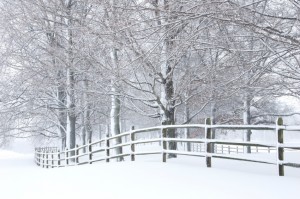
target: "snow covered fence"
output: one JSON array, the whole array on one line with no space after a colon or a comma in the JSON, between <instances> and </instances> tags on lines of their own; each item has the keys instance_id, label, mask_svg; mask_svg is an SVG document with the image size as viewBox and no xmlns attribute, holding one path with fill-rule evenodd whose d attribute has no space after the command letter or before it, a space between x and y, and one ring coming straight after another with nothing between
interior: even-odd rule
<instances>
[{"instance_id":1,"label":"snow covered fence","mask_svg":"<svg viewBox=\"0 0 300 199\"><path fill-rule=\"evenodd\" d=\"M72 149L65 149L64 151L60 151L56 148L52 148L48 147L35 149L35 161L38 166L49 168L71 166L86 164L91 164L100 161L110 162L111 159L116 159L122 157L130 157L130 161L135 161L135 156L140 155L161 154L163 163L167 161L167 154L185 155L205 158L207 167L212 167L212 158L217 158L233 160L253 162L266 164L277 165L279 176L284 176L284 166L300 168L300 164L286 161L284 161L284 154L285 150L296 150L300 151L300 143L284 143L283 134L291 131L300 132L300 126L284 126L281 118L278 119L276 125L211 125L210 119L208 117L203 124L171 125L159 126L135 130L134 128L127 132L118 135L105 138L94 142L90 141L87 145L77 146ZM267 130L272 133L276 134L277 140L275 143L265 142L250 142L230 140L212 139L212 129L251 130ZM245 146L265 148L269 153L272 148L277 154L277 161L263 160L247 156L238 156L230 153L230 147L228 154L218 153L218 150L212 150L216 145L221 146ZM203 139L187 138L174 138L168 137L165 130L168 129L179 129L182 128L199 128L205 130L205 135ZM175 150L171 150L167 147L169 142L178 143L199 143L204 144L206 150L194 152L181 150L178 148ZM160 143L159 148L155 150L145 151L136 150L136 146L143 143ZM137 139L137 135L143 133L148 133L154 131L159 131L158 137L149 139ZM113 153L114 149L128 147L130 150L125 150L120 154ZM125 137L129 137L129 140L127 139L122 143L115 144L114 140Z\"/></svg>"}]
</instances>

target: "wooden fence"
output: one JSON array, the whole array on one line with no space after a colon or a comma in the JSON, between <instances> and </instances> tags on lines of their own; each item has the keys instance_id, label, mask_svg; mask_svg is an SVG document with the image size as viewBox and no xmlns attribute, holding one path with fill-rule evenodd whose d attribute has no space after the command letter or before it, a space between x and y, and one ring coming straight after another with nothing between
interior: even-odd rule
<instances>
[{"instance_id":1,"label":"wooden fence","mask_svg":"<svg viewBox=\"0 0 300 199\"><path fill-rule=\"evenodd\" d=\"M167 161L167 154L172 154L192 156L205 157L207 167L212 167L212 158L217 158L244 161L267 164L276 165L278 169L279 176L284 176L284 166L300 168L300 164L291 162L284 161L284 150L300 150L300 143L284 143L283 134L291 131L300 132L300 126L284 126L281 118L278 119L276 125L211 125L209 118L205 120L205 124L171 125L160 126L135 130L134 129L115 136L107 137L103 139L80 146L77 145L75 148L61 151L56 148L44 147L35 149L35 161L37 165L46 168L50 168L90 164L100 161L110 162L110 160L128 156L131 161L135 161L135 156L140 155L161 154L163 163ZM212 139L212 129L245 130L264 130L276 134L277 139L276 143L250 142ZM166 129L179 129L182 128L199 128L205 130L205 137L201 139L173 138L167 137ZM237 157L232 154L240 152L243 147L254 147L258 151L263 149L267 152L274 151L277 156L277 161L262 160L246 157ZM203 150L194 151L172 150L167 148L169 142L199 144L203 146ZM136 150L136 146L145 143L153 143L156 142L160 144L159 150L143 151ZM158 137L149 139L137 139L137 135L143 133L148 133L154 131L159 131ZM110 153L115 149L120 147L129 147L129 150L125 151L121 154L116 154ZM115 143L115 140L126 137L122 143ZM232 149L236 150L234 153ZM227 153L225 152L227 148Z\"/></svg>"},{"instance_id":2,"label":"wooden fence","mask_svg":"<svg viewBox=\"0 0 300 199\"><path fill-rule=\"evenodd\" d=\"M214 153L219 154L242 154L246 153L245 148L246 147L236 145L232 145L226 144L228 145L222 144L214 144L213 149L214 147ZM251 146L250 149L252 154L255 153L269 153L276 152L276 148L272 147L267 147ZM205 152L206 148L205 149L205 144L201 143L192 143L191 146L191 151L196 152ZM184 149L186 149L186 146L184 146Z\"/></svg>"}]
</instances>

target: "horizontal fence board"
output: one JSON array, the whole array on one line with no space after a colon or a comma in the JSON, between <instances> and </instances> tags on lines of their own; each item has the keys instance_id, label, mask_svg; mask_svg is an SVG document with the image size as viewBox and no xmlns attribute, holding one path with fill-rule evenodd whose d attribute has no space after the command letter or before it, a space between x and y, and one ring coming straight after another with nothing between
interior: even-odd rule
<instances>
[{"instance_id":1,"label":"horizontal fence board","mask_svg":"<svg viewBox=\"0 0 300 199\"><path fill-rule=\"evenodd\" d=\"M101 152L105 152L105 148L100 148L102 149L98 149L96 150L91 152L91 154L100 153Z\"/></svg>"},{"instance_id":2,"label":"horizontal fence board","mask_svg":"<svg viewBox=\"0 0 300 199\"><path fill-rule=\"evenodd\" d=\"M284 126L284 130L288 131L286 132L291 131L298 131L300 134L300 126L294 126L290 125L292 126Z\"/></svg>"},{"instance_id":3,"label":"horizontal fence board","mask_svg":"<svg viewBox=\"0 0 300 199\"><path fill-rule=\"evenodd\" d=\"M95 162L104 161L108 158L104 157L100 157L102 158L98 158L91 161L90 162L94 163Z\"/></svg>"},{"instance_id":4,"label":"horizontal fence board","mask_svg":"<svg viewBox=\"0 0 300 199\"><path fill-rule=\"evenodd\" d=\"M80 158L81 157L89 155L87 154L89 153L85 153L77 155L76 154L76 158ZM72 155L72 157L73 157L73 156Z\"/></svg>"},{"instance_id":5,"label":"horizontal fence board","mask_svg":"<svg viewBox=\"0 0 300 199\"><path fill-rule=\"evenodd\" d=\"M283 143L285 144L280 144L280 148L281 147L285 148L290 149L300 150L300 143Z\"/></svg>"},{"instance_id":6,"label":"horizontal fence board","mask_svg":"<svg viewBox=\"0 0 300 199\"><path fill-rule=\"evenodd\" d=\"M236 157L227 155L212 154L211 157L215 158L228 159L235 160L244 161L256 163L261 163L275 165L278 163L271 161L267 161L257 160L249 158Z\"/></svg>"},{"instance_id":7,"label":"horizontal fence board","mask_svg":"<svg viewBox=\"0 0 300 199\"><path fill-rule=\"evenodd\" d=\"M83 161L85 162L81 162L76 165L82 165L89 164L89 161Z\"/></svg>"},{"instance_id":8,"label":"horizontal fence board","mask_svg":"<svg viewBox=\"0 0 300 199\"><path fill-rule=\"evenodd\" d=\"M78 150L86 148L90 145L88 144L84 144L86 145L82 145L76 148Z\"/></svg>"},{"instance_id":9,"label":"horizontal fence board","mask_svg":"<svg viewBox=\"0 0 300 199\"><path fill-rule=\"evenodd\" d=\"M209 125L208 128L218 129L241 130L276 130L278 127L274 125ZM286 127L279 127L280 129L284 129Z\"/></svg>"},{"instance_id":10,"label":"horizontal fence board","mask_svg":"<svg viewBox=\"0 0 300 199\"><path fill-rule=\"evenodd\" d=\"M100 139L102 140L95 141L90 143L89 145L93 145L91 146L99 144L106 141L106 139Z\"/></svg>"},{"instance_id":11,"label":"horizontal fence board","mask_svg":"<svg viewBox=\"0 0 300 199\"><path fill-rule=\"evenodd\" d=\"M160 142L163 140L160 138L153 138L155 139L151 139L139 140L131 142L131 144L136 144L151 143L156 142Z\"/></svg>"},{"instance_id":12,"label":"horizontal fence board","mask_svg":"<svg viewBox=\"0 0 300 199\"><path fill-rule=\"evenodd\" d=\"M109 140L120 138L124 136L126 136L130 135L130 132L125 132L114 136L112 136L106 139Z\"/></svg>"},{"instance_id":13,"label":"horizontal fence board","mask_svg":"<svg viewBox=\"0 0 300 199\"><path fill-rule=\"evenodd\" d=\"M200 153L194 152L188 152L182 151L168 150L164 150L163 152L171 154L184 155L193 156L206 157L206 154L204 153L198 152Z\"/></svg>"},{"instance_id":14,"label":"horizontal fence board","mask_svg":"<svg viewBox=\"0 0 300 199\"><path fill-rule=\"evenodd\" d=\"M89 154L84 153L86 154L75 155L66 157L63 159L67 159L68 160L78 158ZM49 159L48 158L48 160L49 160Z\"/></svg>"},{"instance_id":15,"label":"horizontal fence board","mask_svg":"<svg viewBox=\"0 0 300 199\"><path fill-rule=\"evenodd\" d=\"M142 151L140 152L135 152L131 154L138 155L147 155L156 154L160 154L163 152L161 151L143 151L145 152Z\"/></svg>"},{"instance_id":16,"label":"horizontal fence board","mask_svg":"<svg viewBox=\"0 0 300 199\"><path fill-rule=\"evenodd\" d=\"M198 139L188 138L184 139L178 138L165 138L162 140L169 142L186 142L201 143L206 143L207 140L205 139Z\"/></svg>"},{"instance_id":17,"label":"horizontal fence board","mask_svg":"<svg viewBox=\"0 0 300 199\"><path fill-rule=\"evenodd\" d=\"M296 168L300 168L300 164L298 163L283 163L284 166L287 166Z\"/></svg>"},{"instance_id":18,"label":"horizontal fence board","mask_svg":"<svg viewBox=\"0 0 300 199\"><path fill-rule=\"evenodd\" d=\"M124 154L112 155L106 158L113 159L121 157L129 156L132 154L130 153L122 153Z\"/></svg>"},{"instance_id":19,"label":"horizontal fence board","mask_svg":"<svg viewBox=\"0 0 300 199\"><path fill-rule=\"evenodd\" d=\"M129 146L131 144L129 143L122 143L124 144L119 144L106 148L109 149L113 149L125 146Z\"/></svg>"},{"instance_id":20,"label":"horizontal fence board","mask_svg":"<svg viewBox=\"0 0 300 199\"><path fill-rule=\"evenodd\" d=\"M300 150L300 147L284 147L282 148L295 150Z\"/></svg>"},{"instance_id":21,"label":"horizontal fence board","mask_svg":"<svg viewBox=\"0 0 300 199\"><path fill-rule=\"evenodd\" d=\"M78 149L76 147L72 149L68 149L63 152L74 152Z\"/></svg>"}]
</instances>

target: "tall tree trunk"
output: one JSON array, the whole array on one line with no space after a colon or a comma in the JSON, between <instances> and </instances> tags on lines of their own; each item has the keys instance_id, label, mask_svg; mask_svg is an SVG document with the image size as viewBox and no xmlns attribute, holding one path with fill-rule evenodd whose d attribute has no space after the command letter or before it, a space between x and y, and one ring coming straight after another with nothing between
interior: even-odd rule
<instances>
[{"instance_id":1,"label":"tall tree trunk","mask_svg":"<svg viewBox=\"0 0 300 199\"><path fill-rule=\"evenodd\" d=\"M89 97L88 90L89 89L88 80L86 76L85 75L83 82L83 89L84 91L82 97L82 105L84 108L82 116L82 126L81 130L82 144L83 145L92 141L92 131L90 119L91 117L91 106L89 101ZM87 148L83 148L84 153L85 151L85 149Z\"/></svg>"},{"instance_id":2,"label":"tall tree trunk","mask_svg":"<svg viewBox=\"0 0 300 199\"><path fill-rule=\"evenodd\" d=\"M66 120L65 103L65 95L66 95L64 86L59 83L59 85L57 89L57 93L58 113L59 131L61 140L61 150L64 150L66 146ZM58 74L58 82L60 82L62 78L62 71L59 71Z\"/></svg>"},{"instance_id":3,"label":"tall tree trunk","mask_svg":"<svg viewBox=\"0 0 300 199\"><path fill-rule=\"evenodd\" d=\"M212 54L210 55L213 57L212 60L212 70L210 73L210 83L211 89L210 87L211 95L210 93L211 103L211 123L212 125L216 124L216 110L217 112L216 105L216 92L215 88L216 80L216 69L218 61L219 53L217 52L215 56L212 56ZM216 137L216 130L217 129L213 128L211 130L211 135L212 139L215 139ZM215 145L213 142L212 145L211 152L214 153L215 151ZM212 53L211 51L209 52Z\"/></svg>"},{"instance_id":4,"label":"tall tree trunk","mask_svg":"<svg viewBox=\"0 0 300 199\"><path fill-rule=\"evenodd\" d=\"M68 66L67 71L67 146L70 150L71 149L75 148L76 142L75 126L76 122L75 105L75 95L74 86L75 82L74 77L74 72ZM71 156L72 155L76 154L73 152L75 151L71 152Z\"/></svg>"},{"instance_id":5,"label":"tall tree trunk","mask_svg":"<svg viewBox=\"0 0 300 199\"><path fill-rule=\"evenodd\" d=\"M111 104L111 115L110 113L111 121L111 132L112 136L114 136L120 134L120 99L114 94L116 91L116 89L114 85L112 87ZM122 154L122 147L119 147L115 149L116 154ZM121 138L116 138L114 144L121 144ZM118 158L118 161L122 161L124 160L122 156L121 158Z\"/></svg>"},{"instance_id":6,"label":"tall tree trunk","mask_svg":"<svg viewBox=\"0 0 300 199\"><path fill-rule=\"evenodd\" d=\"M73 1L69 0L67 3L67 12L68 38L67 67L67 119L67 146L70 150L71 149L75 148L76 142L76 138L75 129L76 121L75 102L75 78L73 62L74 62L73 47L73 31L72 27L73 25L72 14L71 10L72 10ZM71 156L75 155L75 151L71 151ZM73 162L76 159L72 159Z\"/></svg>"},{"instance_id":7,"label":"tall tree trunk","mask_svg":"<svg viewBox=\"0 0 300 199\"><path fill-rule=\"evenodd\" d=\"M191 90L189 83L184 94L184 123L188 124L189 122L190 124L190 112L189 101L189 97ZM192 52L188 51L187 54L184 55L183 60L183 65L185 69L187 74L190 74L190 63L189 54ZM187 139L191 138L190 132L190 128L185 128L184 131L185 136ZM191 142L186 142L186 150L190 152L191 150ZM191 79L190 80L191 82Z\"/></svg>"},{"instance_id":8,"label":"tall tree trunk","mask_svg":"<svg viewBox=\"0 0 300 199\"><path fill-rule=\"evenodd\" d=\"M243 123L246 125L250 125L251 123L251 113L250 109L251 105L251 102L253 98L251 89L250 88L251 86L249 82L250 82L251 78L253 78L253 75L251 75L252 69L250 72L248 68L245 68L246 72L247 71L245 75L245 83L247 86L246 90L245 88L243 107ZM244 135L244 141L250 142L251 140L251 134L252 134L251 130L245 130ZM254 50L254 44L255 46L254 39L254 33L252 32L250 32L250 49L253 50ZM248 146L244 147L244 152L249 153L251 153L251 146ZM253 51L250 51L248 55L250 62L254 59L253 55ZM257 5L255 5L254 0L252 0L252 6L253 10L255 10ZM251 21L254 23L255 20L254 15L251 17ZM241 56L244 63L245 63L244 59L245 60L243 56ZM252 64L248 65L246 62L246 66L252 66L250 65Z\"/></svg>"},{"instance_id":9,"label":"tall tree trunk","mask_svg":"<svg viewBox=\"0 0 300 199\"><path fill-rule=\"evenodd\" d=\"M160 109L161 117L161 124L164 125L174 125L175 123L175 109L174 104L175 106L174 97L173 72L172 69L168 60L168 56L170 51L171 44L168 40L164 42L162 55L163 55L165 60L161 67L161 71L163 79L162 81L161 88L161 97L160 95L161 103ZM167 137L171 138L175 138L176 137L176 133L175 129L167 129ZM169 143L168 148L170 150L176 150L177 148L177 143L175 142L167 142ZM171 158L177 157L177 155L175 154L168 154L168 157Z\"/></svg>"},{"instance_id":10,"label":"tall tree trunk","mask_svg":"<svg viewBox=\"0 0 300 199\"><path fill-rule=\"evenodd\" d=\"M56 95L57 110L58 120L59 136L61 140L61 147L60 145L61 150L64 150L66 146L66 103L65 99L66 95L65 87L63 81L65 77L63 73L63 68L62 70L61 65L58 65L56 56L54 52L54 51L58 49L57 45L58 43L56 36L57 37L56 33L54 31L52 32L47 32L46 35L48 39L50 47L53 52L51 53L52 59L52 63L54 67L57 70L56 73L57 86ZM49 24L51 23L47 23L49 29L54 28Z\"/></svg>"},{"instance_id":11,"label":"tall tree trunk","mask_svg":"<svg viewBox=\"0 0 300 199\"><path fill-rule=\"evenodd\" d=\"M164 22L166 25L162 29L161 38L166 37L163 41L161 54L162 54L163 63L161 65L161 71L162 77L160 101L161 101L160 109L161 119L161 125L175 125L175 108L174 93L173 72L174 66L170 59L171 52L174 44L174 32L170 30L170 25L168 25L170 16L170 2L167 0L162 1L156 1L155 5L161 8L164 8L164 13L162 14L167 14L167 18L166 16ZM167 137L172 138L176 138L176 133L175 129L167 129L166 131ZM168 142L168 150L177 150L177 142ZM168 154L168 157L171 158L177 157L177 154ZM158 8L154 15L160 16L161 14ZM158 24L162 23L159 19Z\"/></svg>"},{"instance_id":12,"label":"tall tree trunk","mask_svg":"<svg viewBox=\"0 0 300 199\"><path fill-rule=\"evenodd\" d=\"M111 83L111 108L110 119L111 119L110 124L112 137L113 136L120 134L120 115L121 107L120 100L117 94L118 94L118 89L115 81L113 80L115 79L114 77ZM112 51L111 56L114 68L117 69L118 63L117 65L118 59L117 50L115 47ZM122 154L122 147L117 147L115 150L116 154ZM116 139L113 140L115 140L114 144L121 144L122 141L120 137ZM121 157L116 160L118 161L123 161L124 159L125 158Z\"/></svg>"}]
</instances>

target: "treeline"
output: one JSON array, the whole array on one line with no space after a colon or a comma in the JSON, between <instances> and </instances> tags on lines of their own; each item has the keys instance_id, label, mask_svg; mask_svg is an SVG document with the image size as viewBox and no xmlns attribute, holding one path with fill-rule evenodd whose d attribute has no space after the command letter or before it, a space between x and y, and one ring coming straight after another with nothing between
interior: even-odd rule
<instances>
[{"instance_id":1,"label":"treeline","mask_svg":"<svg viewBox=\"0 0 300 199\"><path fill-rule=\"evenodd\" d=\"M0 139L3 143L10 137L42 136L48 138L60 138L62 147L74 148L76 143L92 139L92 135L109 127L109 133L113 135L118 134L130 124L146 125L159 123L163 125L191 123L199 123L201 118L211 117L214 123L257 124L274 122L274 117L280 114L292 114L292 111L283 112L284 108L275 102L278 97L287 96L299 97L299 54L300 50L299 23L300 3L293 0L189 0L185 1L165 0L130 0L126 1L108 0L87 0L83 1L71 0L1 0L1 85L1 130ZM250 140L251 132L245 132L245 140ZM176 132L169 130L168 135L173 138Z\"/></svg>"}]
</instances>

